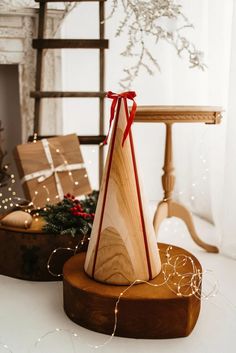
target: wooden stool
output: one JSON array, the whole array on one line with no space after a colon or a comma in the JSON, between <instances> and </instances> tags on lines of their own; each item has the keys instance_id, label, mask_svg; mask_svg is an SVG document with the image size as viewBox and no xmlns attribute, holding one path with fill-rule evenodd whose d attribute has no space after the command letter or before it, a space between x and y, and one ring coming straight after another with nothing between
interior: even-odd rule
<instances>
[{"instance_id":1,"label":"wooden stool","mask_svg":"<svg viewBox=\"0 0 236 353\"><path fill-rule=\"evenodd\" d=\"M172 123L194 123L194 122L210 124L219 124L221 119L222 108L218 107L176 106L140 106L137 108L135 122L147 122L164 123L166 127L165 159L163 169L164 173L162 177L162 183L164 191L164 196L162 201L158 205L154 217L154 227L157 234L161 222L166 218L173 217L177 217L183 220L185 223L193 240L201 247L209 252L218 253L219 251L217 247L206 243L200 239L195 229L191 214L187 208L180 204L172 200L172 196L175 182L172 147Z\"/></svg>"}]
</instances>

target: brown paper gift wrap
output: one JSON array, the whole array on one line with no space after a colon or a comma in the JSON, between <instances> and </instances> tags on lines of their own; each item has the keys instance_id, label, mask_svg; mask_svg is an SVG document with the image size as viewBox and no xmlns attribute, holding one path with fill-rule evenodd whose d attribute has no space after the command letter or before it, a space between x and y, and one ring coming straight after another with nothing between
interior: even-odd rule
<instances>
[{"instance_id":1,"label":"brown paper gift wrap","mask_svg":"<svg viewBox=\"0 0 236 353\"><path fill-rule=\"evenodd\" d=\"M80 145L77 137L74 133L70 135L55 137L34 142L18 145L15 150L15 156L16 162L22 183L26 198L32 201L36 207L44 207L47 202L52 203L56 203L63 198L63 194L68 193L77 196L90 193L91 189L80 148ZM31 173L37 173L37 177L32 177Z\"/></svg>"},{"instance_id":2,"label":"brown paper gift wrap","mask_svg":"<svg viewBox=\"0 0 236 353\"><path fill-rule=\"evenodd\" d=\"M161 266L159 254L157 250L154 229L148 213L148 210L138 176L136 164L131 130L122 148L122 142L127 123L127 101L123 98L119 98L117 105L117 111L113 127L113 131L110 144L95 216L92 232L85 263L85 272L90 276L98 281L111 284L122 285L127 285L138 279L147 281L155 277L161 271Z\"/></svg>"}]
</instances>

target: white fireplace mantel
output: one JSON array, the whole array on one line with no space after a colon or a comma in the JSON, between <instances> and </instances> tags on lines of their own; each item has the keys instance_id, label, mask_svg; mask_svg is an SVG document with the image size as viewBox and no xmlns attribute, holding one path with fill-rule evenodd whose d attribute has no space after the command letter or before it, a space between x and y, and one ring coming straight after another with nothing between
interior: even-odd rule
<instances>
[{"instance_id":1,"label":"white fireplace mantel","mask_svg":"<svg viewBox=\"0 0 236 353\"><path fill-rule=\"evenodd\" d=\"M34 100L30 96L30 91L34 90L36 61L35 62L36 52L32 48L32 38L37 37L37 18L38 10L33 8L9 9L0 8L0 64L13 64L18 65L19 78L20 105L22 132L22 142L26 141L29 135L33 133ZM41 134L56 134L61 133L61 105L59 100L43 100L42 109ZM44 90L58 90L61 86L61 59L60 50L51 50L46 53L44 76L48 80L44 80ZM62 17L63 11L59 10L49 10L46 35L51 36L55 33Z\"/></svg>"}]
</instances>

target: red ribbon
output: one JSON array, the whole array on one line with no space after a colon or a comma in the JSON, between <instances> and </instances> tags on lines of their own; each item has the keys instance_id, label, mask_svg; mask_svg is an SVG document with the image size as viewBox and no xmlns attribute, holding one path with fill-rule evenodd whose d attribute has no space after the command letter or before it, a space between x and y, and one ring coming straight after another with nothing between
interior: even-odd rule
<instances>
[{"instance_id":1,"label":"red ribbon","mask_svg":"<svg viewBox=\"0 0 236 353\"><path fill-rule=\"evenodd\" d=\"M133 121L134 121L137 105L134 99L136 97L136 93L133 91L124 92L120 94L114 93L110 91L108 91L106 96L109 98L113 100L111 105L110 112L110 117L109 128L108 133L103 143L104 145L108 143L107 142L110 132L112 124L113 119L114 121L115 115L115 111L117 104L118 100L122 98L131 100L133 103L132 108L129 115L126 111L127 117L127 124L124 133L122 142L122 146L123 146L126 139L129 134Z\"/></svg>"}]
</instances>

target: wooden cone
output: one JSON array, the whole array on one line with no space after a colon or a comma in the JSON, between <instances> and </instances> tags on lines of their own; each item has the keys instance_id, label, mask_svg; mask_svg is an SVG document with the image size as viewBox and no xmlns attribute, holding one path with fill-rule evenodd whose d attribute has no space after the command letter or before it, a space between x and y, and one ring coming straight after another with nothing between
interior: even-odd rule
<instances>
[{"instance_id":1,"label":"wooden cone","mask_svg":"<svg viewBox=\"0 0 236 353\"><path fill-rule=\"evenodd\" d=\"M127 122L128 111L126 99L119 98L117 104L117 110L103 178L92 232L85 263L85 272L93 278L101 282L119 285L128 285L138 279L147 281L154 278L161 270L160 258L157 250L154 229L146 207L143 201L143 196L140 188L137 171L131 130L122 148L122 141Z\"/></svg>"}]
</instances>

